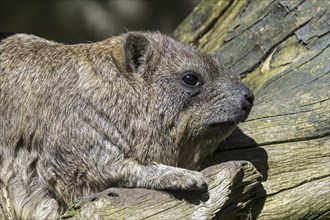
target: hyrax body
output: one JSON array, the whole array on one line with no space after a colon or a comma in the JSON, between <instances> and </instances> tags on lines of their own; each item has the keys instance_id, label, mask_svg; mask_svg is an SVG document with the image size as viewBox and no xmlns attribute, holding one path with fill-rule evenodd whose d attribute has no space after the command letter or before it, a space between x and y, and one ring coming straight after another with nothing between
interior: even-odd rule
<instances>
[{"instance_id":1,"label":"hyrax body","mask_svg":"<svg viewBox=\"0 0 330 220\"><path fill-rule=\"evenodd\" d=\"M245 86L231 77L223 67L212 57L180 43L169 37L159 33L131 32L96 43L71 45L65 45L40 38L32 35L18 34L7 37L0 42L0 178L9 191L9 195L18 218L32 218L37 219L58 217L72 201L79 197L98 192L112 186L127 187L139 187L175 190L201 190L207 187L203 175L195 170L199 168L201 162L214 151L219 143L230 134L238 123L246 119L252 106L253 96Z\"/></svg>"}]
</instances>

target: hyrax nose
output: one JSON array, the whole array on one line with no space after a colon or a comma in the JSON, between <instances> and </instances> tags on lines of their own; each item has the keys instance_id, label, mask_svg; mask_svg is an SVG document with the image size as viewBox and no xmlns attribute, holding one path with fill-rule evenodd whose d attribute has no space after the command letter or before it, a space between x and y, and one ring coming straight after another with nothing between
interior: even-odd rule
<instances>
[{"instance_id":1,"label":"hyrax nose","mask_svg":"<svg viewBox=\"0 0 330 220\"><path fill-rule=\"evenodd\" d=\"M244 87L246 86L242 87L241 91L242 99L241 105L241 109L246 112L249 113L253 105L254 100L254 96L252 92L246 87Z\"/></svg>"},{"instance_id":2,"label":"hyrax nose","mask_svg":"<svg viewBox=\"0 0 330 220\"><path fill-rule=\"evenodd\" d=\"M252 105L253 105L254 100L254 96L252 92L249 90L244 94L245 99Z\"/></svg>"}]
</instances>

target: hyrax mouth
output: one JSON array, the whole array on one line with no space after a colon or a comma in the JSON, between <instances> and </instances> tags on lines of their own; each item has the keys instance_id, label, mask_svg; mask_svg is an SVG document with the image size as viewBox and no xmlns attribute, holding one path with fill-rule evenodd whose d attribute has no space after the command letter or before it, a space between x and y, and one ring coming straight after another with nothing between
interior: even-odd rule
<instances>
[{"instance_id":1,"label":"hyrax mouth","mask_svg":"<svg viewBox=\"0 0 330 220\"><path fill-rule=\"evenodd\" d=\"M248 117L250 113L253 106L254 99L254 95L253 94L247 87L242 84L238 90L229 98L224 102L226 103L222 103L220 109L223 109L219 112L221 116L220 116L217 121L210 123L211 128L212 127L217 126L221 126L234 124L236 125L241 122L244 122Z\"/></svg>"},{"instance_id":2,"label":"hyrax mouth","mask_svg":"<svg viewBox=\"0 0 330 220\"><path fill-rule=\"evenodd\" d=\"M253 105L251 102L244 101L244 103L241 103L239 107L232 105L227 105L226 109L222 108L222 111L217 112L215 113L216 117L212 117L212 119L208 122L206 126L210 129L214 129L221 128L221 129L226 128L230 128L236 126L240 123L245 121L248 117L250 112Z\"/></svg>"}]
</instances>

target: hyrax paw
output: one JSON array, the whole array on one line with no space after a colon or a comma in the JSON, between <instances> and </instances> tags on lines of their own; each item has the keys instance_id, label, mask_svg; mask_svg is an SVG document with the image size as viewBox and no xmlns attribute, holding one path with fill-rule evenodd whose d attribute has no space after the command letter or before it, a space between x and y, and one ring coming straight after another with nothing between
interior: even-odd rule
<instances>
[{"instance_id":1,"label":"hyrax paw","mask_svg":"<svg viewBox=\"0 0 330 220\"><path fill-rule=\"evenodd\" d=\"M171 190L191 190L206 191L207 189L207 184L204 179L206 179L202 173L196 171L192 171L184 169L177 168L173 168L167 171L158 178L154 180L154 188L166 189Z\"/></svg>"}]
</instances>

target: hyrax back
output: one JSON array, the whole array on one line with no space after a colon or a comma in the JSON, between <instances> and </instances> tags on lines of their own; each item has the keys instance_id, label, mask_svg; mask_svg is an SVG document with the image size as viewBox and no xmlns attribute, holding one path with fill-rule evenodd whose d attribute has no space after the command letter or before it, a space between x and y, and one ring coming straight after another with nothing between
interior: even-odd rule
<instances>
[{"instance_id":1,"label":"hyrax back","mask_svg":"<svg viewBox=\"0 0 330 220\"><path fill-rule=\"evenodd\" d=\"M199 52L159 33L131 32L97 43L70 45L65 45L49 41L32 35L18 34L3 39L0 44L0 179L8 188L18 218L47 218L56 217L76 198L100 191L112 186L181 190L201 190L207 187L203 175L196 171L205 157L212 153L223 139L228 136L238 123L246 119L252 106L253 96L247 88L229 75L223 67L211 56Z\"/></svg>"}]
</instances>

